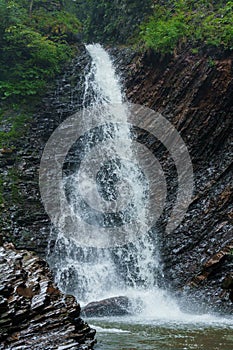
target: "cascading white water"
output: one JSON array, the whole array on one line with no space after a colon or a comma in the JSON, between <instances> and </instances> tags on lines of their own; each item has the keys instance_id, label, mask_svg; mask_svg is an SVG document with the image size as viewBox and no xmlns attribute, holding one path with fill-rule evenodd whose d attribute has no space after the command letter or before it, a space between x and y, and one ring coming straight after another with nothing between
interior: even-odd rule
<instances>
[{"instance_id":1,"label":"cascading white water","mask_svg":"<svg viewBox=\"0 0 233 350\"><path fill-rule=\"evenodd\" d=\"M91 86L94 93L93 95L92 104L97 103L106 103L113 104L117 103L122 104L124 99L122 94L121 89L120 83L115 73L114 67L108 54L98 43L94 45L87 45L86 47L92 58L92 65L90 70L86 77L85 90L84 98ZM124 119L124 116L121 117Z\"/></svg>"},{"instance_id":2,"label":"cascading white water","mask_svg":"<svg viewBox=\"0 0 233 350\"><path fill-rule=\"evenodd\" d=\"M100 149L97 153L93 153L93 134L87 141L85 145L85 156L89 154L90 161L64 179L64 186L69 194L69 202L72 208L73 215L77 217L77 228L84 237L89 234L82 224L83 217L89 217L83 206L79 204L80 192L90 206L96 210L101 210L108 213L110 210L115 213L119 210L118 206L119 198L124 205L129 204L128 196L130 199L130 204L127 212L119 216L110 216L107 221L107 225L100 225L106 218L95 216L91 223L91 229L96 241L96 245L91 247L80 245L78 241L67 238L63 231L63 227L66 217L61 218L56 240L55 246L49 256L50 263L55 269L57 282L64 291L76 294L78 300L84 303L91 301L124 294L130 297L136 311L138 305L137 300L142 299L146 313L152 313L151 304L156 310L156 314L162 317L166 315L171 308L176 312L180 312L175 304L167 299L166 293L158 288L157 281L159 270L159 255L155 232L148 232L146 203L146 181L138 169L137 156L134 152L130 135L130 128L127 124L127 106L123 103L124 97L121 91L121 86L108 53L101 46L97 45L88 45L87 49L92 59L92 65L86 76L83 107L89 101L90 106L96 108L99 124L104 126L98 130L105 142L100 143ZM101 245L109 238L102 233L107 226L119 231L119 236L123 235L129 238L124 244L112 248ZM99 166L100 170L95 176L90 175L96 160L100 162ZM90 122L90 116L84 107L82 116L84 124ZM118 225L118 220L122 223L129 221L131 216L135 218L134 225ZM130 239L134 235L134 240Z\"/></svg>"}]
</instances>

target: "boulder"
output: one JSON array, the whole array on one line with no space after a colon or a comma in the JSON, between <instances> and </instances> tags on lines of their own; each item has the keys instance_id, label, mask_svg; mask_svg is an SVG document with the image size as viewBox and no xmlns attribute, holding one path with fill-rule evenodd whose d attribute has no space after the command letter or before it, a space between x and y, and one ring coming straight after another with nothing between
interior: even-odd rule
<instances>
[{"instance_id":1,"label":"boulder","mask_svg":"<svg viewBox=\"0 0 233 350\"><path fill-rule=\"evenodd\" d=\"M129 314L129 300L127 297L123 296L117 296L119 297L114 297L105 299L87 304L82 310L82 315L88 317L94 317L115 316L121 316Z\"/></svg>"}]
</instances>

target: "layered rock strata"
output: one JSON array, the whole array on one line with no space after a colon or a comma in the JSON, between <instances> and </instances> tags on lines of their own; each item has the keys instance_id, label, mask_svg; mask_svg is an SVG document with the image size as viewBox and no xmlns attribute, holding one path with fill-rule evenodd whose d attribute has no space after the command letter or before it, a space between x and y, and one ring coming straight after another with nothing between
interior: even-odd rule
<instances>
[{"instance_id":1,"label":"layered rock strata","mask_svg":"<svg viewBox=\"0 0 233 350\"><path fill-rule=\"evenodd\" d=\"M85 350L93 349L95 342L95 330L90 328L80 317L80 306L72 295L66 295L61 292L55 284L50 270L46 262L35 254L24 250L16 250L12 244L6 244L0 248L0 349L34 349L39 350L62 349Z\"/></svg>"}]
</instances>

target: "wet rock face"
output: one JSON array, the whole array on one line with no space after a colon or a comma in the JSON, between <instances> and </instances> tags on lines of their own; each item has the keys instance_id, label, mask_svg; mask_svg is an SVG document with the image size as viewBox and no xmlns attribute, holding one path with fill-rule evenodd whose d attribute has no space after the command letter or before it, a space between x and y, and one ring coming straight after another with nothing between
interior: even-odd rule
<instances>
[{"instance_id":1,"label":"wet rock face","mask_svg":"<svg viewBox=\"0 0 233 350\"><path fill-rule=\"evenodd\" d=\"M0 250L0 349L59 349L70 349L85 350L92 349L95 342L95 330L90 328L80 317L80 307L73 296L63 294L56 286L53 281L52 275L46 262L33 253L23 250L17 251L12 244L5 244Z\"/></svg>"},{"instance_id":2,"label":"wet rock face","mask_svg":"<svg viewBox=\"0 0 233 350\"><path fill-rule=\"evenodd\" d=\"M64 67L64 72L56 80L52 89L50 88L38 106L37 110L30 123L24 135L15 142L13 149L0 149L0 174L4 199L4 203L0 205L1 218L0 219L0 227L3 234L3 240L13 242L15 246L21 249L26 249L33 250L45 257L50 229L50 221L41 202L39 188L39 170L41 157L47 140L56 128L65 118L70 116L81 108L83 101L85 74L90 64L90 58L83 45L79 45L77 56L68 66Z\"/></svg>"},{"instance_id":3,"label":"wet rock face","mask_svg":"<svg viewBox=\"0 0 233 350\"><path fill-rule=\"evenodd\" d=\"M120 297L116 297L105 299L100 301L92 302L88 304L84 307L82 309L82 315L85 317L94 317L115 316L121 316L128 315L129 313L128 308L129 310L129 300L127 297L123 296L118 296Z\"/></svg>"},{"instance_id":4,"label":"wet rock face","mask_svg":"<svg viewBox=\"0 0 233 350\"><path fill-rule=\"evenodd\" d=\"M233 100L232 53L203 51L201 55L193 55L188 47L185 52L175 57L171 56L162 57L149 51L140 56L125 49L121 51L111 50L119 69L126 80L126 93L130 101L144 105L161 113L176 127L188 147L194 168L195 185L193 199L182 223L172 234L166 237L164 228L166 224L170 208L175 204L175 196L170 196L161 219L157 223L157 229L160 234L161 254L166 282L174 290L186 286L189 295L196 295L196 300L202 300L223 309L232 310L232 305L227 295L222 295L221 284L227 273L233 272L233 268L229 257L230 247L233 243L233 227L232 223L233 213L232 203L233 199L232 166L233 140L232 136L233 124ZM176 182L171 160L166 153L162 154L157 143L151 146L167 175L168 193L176 193ZM199 276L198 284L193 282ZM218 260L216 254L221 254Z\"/></svg>"}]
</instances>

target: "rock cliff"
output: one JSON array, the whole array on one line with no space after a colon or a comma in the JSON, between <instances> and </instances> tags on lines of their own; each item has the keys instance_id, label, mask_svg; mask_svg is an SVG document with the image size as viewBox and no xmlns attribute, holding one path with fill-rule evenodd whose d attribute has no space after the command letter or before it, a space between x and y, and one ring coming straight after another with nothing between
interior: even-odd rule
<instances>
[{"instance_id":1,"label":"rock cliff","mask_svg":"<svg viewBox=\"0 0 233 350\"><path fill-rule=\"evenodd\" d=\"M169 202L160 221L157 225L157 229L160 233L161 256L166 282L173 289L186 291L193 302L191 295L197 300L199 305L203 302L202 308L209 303L217 310L221 307L232 311L232 305L229 300L229 293L222 293L221 284L228 272L233 272L233 185L232 176L233 162L232 158L233 150L233 78L232 53L206 49L199 54L193 54L191 49L187 48L184 52L176 56L161 56L149 51L139 56L126 48L120 51L111 50L122 76L126 78L126 92L128 99L132 102L147 106L161 113L176 127L185 142L190 154L194 168L195 184L193 199L188 211L180 226L169 236L165 235L164 225L169 214ZM168 187L170 192L175 191L176 182L171 160L166 153L160 152L159 146L156 142L151 148L159 159L168 176ZM174 203L174 198L170 200Z\"/></svg>"},{"instance_id":2,"label":"rock cliff","mask_svg":"<svg viewBox=\"0 0 233 350\"><path fill-rule=\"evenodd\" d=\"M0 248L0 349L68 349L85 350L92 349L95 342L95 330L90 328L80 317L80 307L73 296L63 294L54 283L52 275L46 262L35 254L24 250L16 250L12 244L6 244Z\"/></svg>"},{"instance_id":3,"label":"rock cliff","mask_svg":"<svg viewBox=\"0 0 233 350\"><path fill-rule=\"evenodd\" d=\"M40 160L46 143L51 134L64 119L77 111L82 105L82 99L84 92L85 73L90 63L90 59L83 45L79 45L77 56L68 66L64 67L64 72L52 83L53 87L46 92L44 98L37 105L28 127L25 126L25 133L19 137L12 147L8 151L4 149L0 149L0 174L1 178L0 183L3 200L0 206L1 217L0 224L4 242L13 242L16 247L35 251L45 258L46 254L50 229L50 222L40 198L39 185L39 174ZM5 114L13 113L11 110Z\"/></svg>"}]
</instances>

